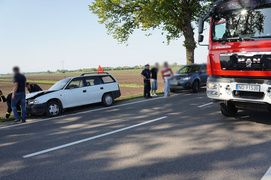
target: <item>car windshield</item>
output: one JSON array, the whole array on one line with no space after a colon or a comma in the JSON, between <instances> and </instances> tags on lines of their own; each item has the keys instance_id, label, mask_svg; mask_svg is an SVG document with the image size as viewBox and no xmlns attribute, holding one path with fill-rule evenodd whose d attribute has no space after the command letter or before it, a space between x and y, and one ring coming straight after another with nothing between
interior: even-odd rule
<instances>
[{"instance_id":1,"label":"car windshield","mask_svg":"<svg viewBox=\"0 0 271 180\"><path fill-rule=\"evenodd\" d=\"M196 66L186 66L182 67L178 72L177 70L177 74L188 74L195 73L199 72L200 66L194 65Z\"/></svg>"},{"instance_id":2,"label":"car windshield","mask_svg":"<svg viewBox=\"0 0 271 180\"><path fill-rule=\"evenodd\" d=\"M65 86L70 80L69 77L68 79L64 79L59 81L50 88L49 90L54 91L63 89Z\"/></svg>"},{"instance_id":3,"label":"car windshield","mask_svg":"<svg viewBox=\"0 0 271 180\"><path fill-rule=\"evenodd\" d=\"M252 40L262 38L271 38L271 28L270 24L271 20L271 9L270 5L267 5L267 8L259 9L244 9L224 12L215 14L213 21L212 38L214 42L218 42L240 40Z\"/></svg>"}]
</instances>

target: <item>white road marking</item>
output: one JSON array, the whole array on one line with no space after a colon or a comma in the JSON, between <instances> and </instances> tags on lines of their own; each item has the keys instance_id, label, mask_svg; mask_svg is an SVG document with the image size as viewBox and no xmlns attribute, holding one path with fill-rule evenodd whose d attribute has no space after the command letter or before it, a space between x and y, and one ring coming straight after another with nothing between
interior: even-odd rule
<instances>
[{"instance_id":1,"label":"white road marking","mask_svg":"<svg viewBox=\"0 0 271 180\"><path fill-rule=\"evenodd\" d=\"M262 178L261 180L271 180L271 166Z\"/></svg>"},{"instance_id":2,"label":"white road marking","mask_svg":"<svg viewBox=\"0 0 271 180\"><path fill-rule=\"evenodd\" d=\"M167 118L167 116L166 116L155 119L147 121L142 123L130 126L116 130L106 133L92 137L84 139L77 141L62 145L52 148L41 151L34 153L23 156L23 158L28 158L36 156L53 151L57 150L71 146L81 143L89 141L103 137L107 136L124 131L131 129L148 124Z\"/></svg>"},{"instance_id":3,"label":"white road marking","mask_svg":"<svg viewBox=\"0 0 271 180\"><path fill-rule=\"evenodd\" d=\"M13 125L6 126L2 127L0 127L0 129L4 129L14 127L25 125L27 125L40 122L56 119L68 117L76 115L84 114L92 112L100 111L105 110L112 109L124 106L136 104L144 102L147 102L160 99L164 99L164 97L157 97L159 98L147 99L149 100L144 100L128 103L117 105L115 105L108 107L101 108L92 110L86 111L70 114L60 116L49 118L44 119L30 122L17 124ZM177 96L177 94L176 94L174 95L173 95L170 97Z\"/></svg>"},{"instance_id":4,"label":"white road marking","mask_svg":"<svg viewBox=\"0 0 271 180\"><path fill-rule=\"evenodd\" d=\"M198 106L200 108L208 106L213 104L213 102L205 104L204 105Z\"/></svg>"}]
</instances>

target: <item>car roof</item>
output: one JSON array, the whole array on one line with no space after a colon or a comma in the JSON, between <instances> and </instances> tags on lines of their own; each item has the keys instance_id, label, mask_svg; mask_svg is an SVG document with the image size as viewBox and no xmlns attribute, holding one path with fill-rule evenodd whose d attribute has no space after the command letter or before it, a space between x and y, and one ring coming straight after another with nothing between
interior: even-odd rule
<instances>
[{"instance_id":1,"label":"car roof","mask_svg":"<svg viewBox=\"0 0 271 180\"><path fill-rule=\"evenodd\" d=\"M69 78L74 78L87 77L100 76L111 76L111 77L113 76L107 73L105 74L89 74L85 75L87 74L82 74L81 76L77 76L71 77Z\"/></svg>"},{"instance_id":2,"label":"car roof","mask_svg":"<svg viewBox=\"0 0 271 180\"><path fill-rule=\"evenodd\" d=\"M194 63L192 64L188 64L184 66L199 66L208 65L206 63L198 64Z\"/></svg>"}]
</instances>

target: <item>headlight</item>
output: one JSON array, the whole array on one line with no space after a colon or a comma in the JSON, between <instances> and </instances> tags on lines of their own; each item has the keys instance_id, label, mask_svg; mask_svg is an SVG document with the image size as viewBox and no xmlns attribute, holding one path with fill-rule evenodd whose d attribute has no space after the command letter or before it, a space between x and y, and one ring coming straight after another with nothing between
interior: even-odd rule
<instances>
[{"instance_id":1,"label":"headlight","mask_svg":"<svg viewBox=\"0 0 271 180\"><path fill-rule=\"evenodd\" d=\"M218 84L216 83L212 83L208 82L207 85L207 89L218 89Z\"/></svg>"},{"instance_id":2,"label":"headlight","mask_svg":"<svg viewBox=\"0 0 271 180\"><path fill-rule=\"evenodd\" d=\"M183 77L185 78L181 78L181 80L190 80L192 78L190 77Z\"/></svg>"},{"instance_id":3,"label":"headlight","mask_svg":"<svg viewBox=\"0 0 271 180\"><path fill-rule=\"evenodd\" d=\"M38 102L40 101L31 99L29 100L28 101L29 106L30 105L40 103Z\"/></svg>"},{"instance_id":4,"label":"headlight","mask_svg":"<svg viewBox=\"0 0 271 180\"><path fill-rule=\"evenodd\" d=\"M210 96L219 96L220 95L219 84L218 83L208 82L206 86L207 86L207 95Z\"/></svg>"}]
</instances>

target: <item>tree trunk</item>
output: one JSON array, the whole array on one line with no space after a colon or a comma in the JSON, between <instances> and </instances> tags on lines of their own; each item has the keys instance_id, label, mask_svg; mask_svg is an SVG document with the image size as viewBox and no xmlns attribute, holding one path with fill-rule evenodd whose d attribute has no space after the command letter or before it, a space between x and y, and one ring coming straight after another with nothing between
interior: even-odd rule
<instances>
[{"instance_id":1,"label":"tree trunk","mask_svg":"<svg viewBox=\"0 0 271 180\"><path fill-rule=\"evenodd\" d=\"M196 46L195 40L194 37L194 28L192 26L191 21L191 17L187 16L184 21L184 23L183 34L185 38L184 45L186 48L186 52L187 64L195 63L194 62L194 53Z\"/></svg>"}]
</instances>

